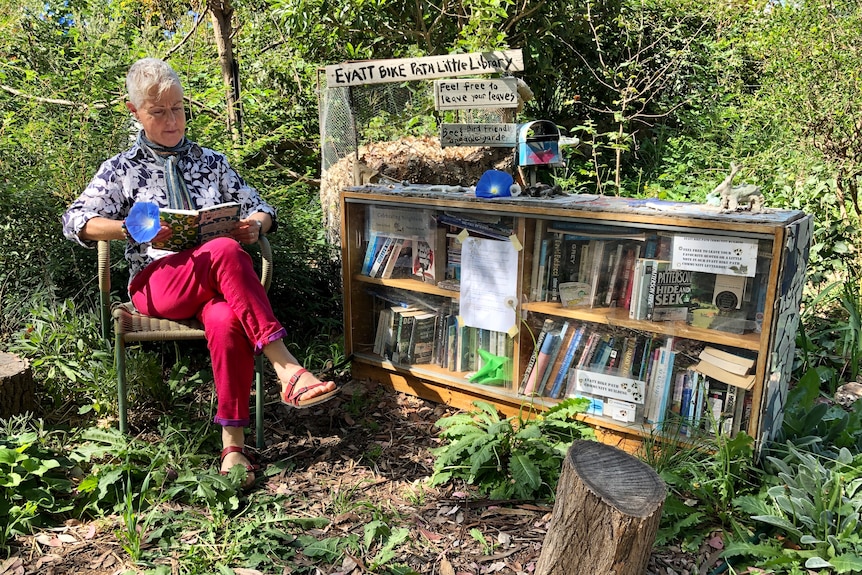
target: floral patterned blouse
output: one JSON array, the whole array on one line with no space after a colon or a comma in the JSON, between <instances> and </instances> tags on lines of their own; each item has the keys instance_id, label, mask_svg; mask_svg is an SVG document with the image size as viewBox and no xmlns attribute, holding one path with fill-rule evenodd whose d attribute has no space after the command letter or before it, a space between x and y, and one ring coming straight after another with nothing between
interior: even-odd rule
<instances>
[{"instance_id":1,"label":"floral patterned blouse","mask_svg":"<svg viewBox=\"0 0 862 575\"><path fill-rule=\"evenodd\" d=\"M99 216L114 220L123 220L135 202L142 201L152 202L161 207L168 207L164 165L150 150L135 144L132 148L105 161L81 195L70 206L62 216L63 232L67 238L89 248L94 248L97 242L81 240L78 234L89 219ZM188 152L182 156L178 164L189 192L198 209L233 201L241 204L241 219L259 211L269 214L275 223L276 211L230 167L225 155L193 143ZM151 262L175 252L151 248L149 243L136 243L130 240L125 248L125 256L130 266L130 284L132 278Z\"/></svg>"}]
</instances>

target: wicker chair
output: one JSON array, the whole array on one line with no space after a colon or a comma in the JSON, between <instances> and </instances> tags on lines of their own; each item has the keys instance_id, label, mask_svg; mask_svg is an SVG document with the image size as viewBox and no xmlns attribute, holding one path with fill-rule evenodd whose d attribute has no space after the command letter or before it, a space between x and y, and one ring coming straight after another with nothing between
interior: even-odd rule
<instances>
[{"instance_id":1,"label":"wicker chair","mask_svg":"<svg viewBox=\"0 0 862 575\"><path fill-rule=\"evenodd\" d=\"M112 316L115 342L115 359L117 371L119 424L120 430L124 433L128 431L127 411L126 342L190 340L205 339L205 333L202 325L195 319L175 321L151 317L139 313L130 302L110 304L111 285L110 270L110 243L106 241L98 241L98 270L102 328L105 339L110 337L110 326ZM255 364L255 409L256 443L258 448L264 448L263 431L263 356L257 356ZM265 236L261 236L258 244L262 260L261 273L261 283L267 291L272 280L273 263L271 247Z\"/></svg>"}]
</instances>

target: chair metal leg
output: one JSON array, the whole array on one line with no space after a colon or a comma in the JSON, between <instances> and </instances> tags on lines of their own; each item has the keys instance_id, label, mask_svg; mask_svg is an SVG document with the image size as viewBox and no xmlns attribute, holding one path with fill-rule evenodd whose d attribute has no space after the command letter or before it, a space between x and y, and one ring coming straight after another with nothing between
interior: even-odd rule
<instances>
[{"instance_id":1,"label":"chair metal leg","mask_svg":"<svg viewBox=\"0 0 862 575\"><path fill-rule=\"evenodd\" d=\"M255 416L256 448L261 449L265 448L264 439L264 429L263 422L264 404L263 381L264 364L262 355L258 355L255 360Z\"/></svg>"},{"instance_id":2,"label":"chair metal leg","mask_svg":"<svg viewBox=\"0 0 862 575\"><path fill-rule=\"evenodd\" d=\"M118 405L119 419L119 428L122 433L128 433L127 410L127 390L125 349L124 340L122 335L115 327L115 362L117 373Z\"/></svg>"}]
</instances>

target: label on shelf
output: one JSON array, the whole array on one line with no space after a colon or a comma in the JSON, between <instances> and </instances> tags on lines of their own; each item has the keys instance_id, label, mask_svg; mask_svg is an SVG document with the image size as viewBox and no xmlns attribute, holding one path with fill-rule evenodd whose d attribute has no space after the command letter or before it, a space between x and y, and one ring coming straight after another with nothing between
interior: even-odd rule
<instances>
[{"instance_id":1,"label":"label on shelf","mask_svg":"<svg viewBox=\"0 0 862 575\"><path fill-rule=\"evenodd\" d=\"M575 380L575 391L638 404L644 404L644 382L633 378L583 370L575 370L573 376Z\"/></svg>"}]
</instances>

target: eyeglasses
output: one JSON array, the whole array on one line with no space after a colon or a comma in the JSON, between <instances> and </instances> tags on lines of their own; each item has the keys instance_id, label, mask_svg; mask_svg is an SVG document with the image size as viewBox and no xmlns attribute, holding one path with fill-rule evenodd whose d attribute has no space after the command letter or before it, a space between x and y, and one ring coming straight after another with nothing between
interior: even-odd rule
<instances>
[{"instance_id":1,"label":"eyeglasses","mask_svg":"<svg viewBox=\"0 0 862 575\"><path fill-rule=\"evenodd\" d=\"M157 120L162 120L167 118L169 112L174 118L183 117L184 119L185 111L184 106L175 106L168 108L164 108L158 107L151 109L145 111L151 117Z\"/></svg>"}]
</instances>

